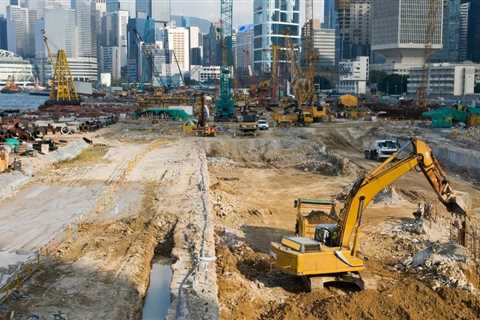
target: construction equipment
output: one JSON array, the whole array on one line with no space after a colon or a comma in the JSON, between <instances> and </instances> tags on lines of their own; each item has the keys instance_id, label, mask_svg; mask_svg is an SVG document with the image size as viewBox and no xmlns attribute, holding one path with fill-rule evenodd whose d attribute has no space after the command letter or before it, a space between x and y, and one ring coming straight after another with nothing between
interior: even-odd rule
<instances>
[{"instance_id":1,"label":"construction equipment","mask_svg":"<svg viewBox=\"0 0 480 320\"><path fill-rule=\"evenodd\" d=\"M443 5L443 1L437 0L427 0L428 11L425 29L425 35L424 60L419 87L417 89L417 106L422 109L426 109L428 105L428 97L429 75L429 61L433 53L433 44L434 38L439 20L443 18L439 15L439 11Z\"/></svg>"},{"instance_id":2,"label":"construction equipment","mask_svg":"<svg viewBox=\"0 0 480 320\"><path fill-rule=\"evenodd\" d=\"M239 128L238 126L239 135L244 136L256 136L258 127L257 126L257 114L255 113L250 113L244 112L240 117Z\"/></svg>"},{"instance_id":3,"label":"construction equipment","mask_svg":"<svg viewBox=\"0 0 480 320\"><path fill-rule=\"evenodd\" d=\"M439 200L443 203L451 214L466 219L466 211L460 203L432 151L426 143L413 137L410 142L413 150L407 157L394 162L400 152L392 156L372 171L356 180L347 197L338 219L330 214L332 222L317 224L316 220L310 225L305 225L306 220L297 219L297 225L304 225L296 228L299 233L295 236L283 238L280 243L272 243L276 267L288 274L304 277L312 290L329 282L349 282L363 289L364 285L359 272L365 269L365 262L356 254L359 247L359 236L364 210L379 192L407 173L415 169L422 172L438 196ZM459 231L461 245L465 242L465 229ZM312 238L312 227L315 231ZM463 229L466 223L462 223Z\"/></svg>"},{"instance_id":4,"label":"construction equipment","mask_svg":"<svg viewBox=\"0 0 480 320\"><path fill-rule=\"evenodd\" d=\"M192 133L198 136L207 137L212 137L216 136L216 126L208 124L208 120L210 113L208 107L205 102L205 94L196 95L196 99L194 107L194 114L197 115L198 121L190 121L186 122L183 126L183 131L188 134Z\"/></svg>"},{"instance_id":5,"label":"construction equipment","mask_svg":"<svg viewBox=\"0 0 480 320\"><path fill-rule=\"evenodd\" d=\"M45 104L48 105L80 105L80 99L73 82L73 79L64 49L58 49L56 60L54 63L52 59L53 56L50 49L45 31L43 29L43 40L47 49L47 53L54 70L51 85L51 89L49 99Z\"/></svg>"},{"instance_id":6,"label":"construction equipment","mask_svg":"<svg viewBox=\"0 0 480 320\"><path fill-rule=\"evenodd\" d=\"M233 47L232 40L233 28L232 30L233 7L233 0L221 0L221 38L222 60L222 64L220 78L220 92L216 104L216 118L220 120L230 120L234 117L235 111L235 104L233 98L232 81L231 76L232 56Z\"/></svg>"}]
</instances>

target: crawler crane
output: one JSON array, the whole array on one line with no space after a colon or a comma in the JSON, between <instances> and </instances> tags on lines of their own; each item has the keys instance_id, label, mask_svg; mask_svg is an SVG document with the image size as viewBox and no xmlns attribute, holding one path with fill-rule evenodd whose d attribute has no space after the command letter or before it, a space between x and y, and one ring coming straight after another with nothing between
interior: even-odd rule
<instances>
[{"instance_id":1,"label":"crawler crane","mask_svg":"<svg viewBox=\"0 0 480 320\"><path fill-rule=\"evenodd\" d=\"M302 214L297 214L297 236L283 238L280 243L272 243L272 248L275 258L275 265L283 272L305 278L311 289L321 287L328 282L347 282L355 284L362 289L364 285L359 273L365 269L365 263L357 254L359 243L359 234L364 210L379 192L407 173L415 169L423 174L437 195L439 199L452 215L458 216L464 219L460 233L460 243L464 245L466 211L457 199L453 190L431 149L425 142L412 137L411 142L413 150L408 156L394 163L398 153L394 154L383 163L368 174L361 177L355 182L338 217L334 214L325 214L330 220L325 223L308 225L308 219ZM315 204L311 199L302 203L308 202Z\"/></svg>"}]
</instances>

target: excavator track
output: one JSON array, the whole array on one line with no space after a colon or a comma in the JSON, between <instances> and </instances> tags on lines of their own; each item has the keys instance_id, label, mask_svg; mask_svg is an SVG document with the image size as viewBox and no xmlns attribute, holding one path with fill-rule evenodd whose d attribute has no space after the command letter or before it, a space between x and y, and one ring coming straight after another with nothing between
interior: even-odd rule
<instances>
[{"instance_id":1,"label":"excavator track","mask_svg":"<svg viewBox=\"0 0 480 320\"><path fill-rule=\"evenodd\" d=\"M351 286L353 290L361 290L365 289L365 284L359 273L353 272L346 273L327 275L318 276L304 277L305 283L311 292L323 289L328 285Z\"/></svg>"}]
</instances>

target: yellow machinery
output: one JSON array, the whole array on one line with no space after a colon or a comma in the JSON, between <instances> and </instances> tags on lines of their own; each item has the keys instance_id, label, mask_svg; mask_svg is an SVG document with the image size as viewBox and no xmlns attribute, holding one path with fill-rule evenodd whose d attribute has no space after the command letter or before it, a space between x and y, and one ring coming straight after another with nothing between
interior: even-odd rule
<instances>
[{"instance_id":1,"label":"yellow machinery","mask_svg":"<svg viewBox=\"0 0 480 320\"><path fill-rule=\"evenodd\" d=\"M441 201L451 213L466 217L466 212L458 202L446 177L428 145L423 141L413 138L412 143L413 151L409 156L396 162L392 162L398 154L393 155L382 164L366 175L359 178L354 184L336 221L334 215L329 215L333 222L316 224L313 238L311 226L316 221L301 218L305 216L298 214L297 223L297 236L283 238L280 243L272 243L276 267L285 272L293 275L305 277L311 288L313 289L326 283L339 281L353 283L363 289L363 282L358 273L366 268L364 262L357 254L359 243L358 239L362 220L363 211L379 192L410 171L418 168L425 176ZM464 236L464 229L459 233ZM460 239L461 243L465 241Z\"/></svg>"},{"instance_id":2,"label":"yellow machinery","mask_svg":"<svg viewBox=\"0 0 480 320\"><path fill-rule=\"evenodd\" d=\"M285 114L276 112L272 113L272 118L278 126L287 126L296 125L305 126L309 125L314 122L313 114L307 111L299 110L300 111Z\"/></svg>"},{"instance_id":3,"label":"yellow machinery","mask_svg":"<svg viewBox=\"0 0 480 320\"><path fill-rule=\"evenodd\" d=\"M182 129L185 134L194 134L198 136L207 137L212 137L216 136L217 131L215 125L211 125L208 123L209 111L208 107L205 102L205 98L204 94L200 94L195 96L194 110L194 114L198 116L198 120L190 120L186 122L182 125Z\"/></svg>"},{"instance_id":4,"label":"yellow machinery","mask_svg":"<svg viewBox=\"0 0 480 320\"><path fill-rule=\"evenodd\" d=\"M65 50L62 49L58 50L55 64L51 59L52 55L46 36L44 32L43 40L47 49L48 56L52 64L53 70L50 96L49 98L52 103L59 104L80 104L80 99L75 87L66 55Z\"/></svg>"}]
</instances>

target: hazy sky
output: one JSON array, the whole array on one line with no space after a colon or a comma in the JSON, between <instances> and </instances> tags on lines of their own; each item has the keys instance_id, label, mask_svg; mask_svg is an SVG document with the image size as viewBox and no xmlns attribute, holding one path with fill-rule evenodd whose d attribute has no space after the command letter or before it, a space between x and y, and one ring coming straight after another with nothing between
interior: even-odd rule
<instances>
[{"instance_id":1,"label":"hazy sky","mask_svg":"<svg viewBox=\"0 0 480 320\"><path fill-rule=\"evenodd\" d=\"M196 16L197 17L205 18L213 22L219 20L220 11L219 0L171 0L172 6L172 11L174 15ZM233 0L234 6L234 20L233 22L234 26L253 22L253 18L252 14L253 8L253 0ZM316 17L323 16L323 0L314 0L314 9ZM301 0L302 8L302 17L303 13L304 1Z\"/></svg>"}]
</instances>

